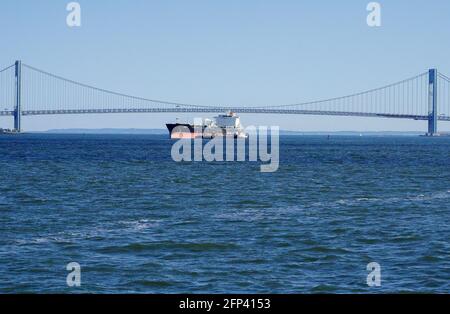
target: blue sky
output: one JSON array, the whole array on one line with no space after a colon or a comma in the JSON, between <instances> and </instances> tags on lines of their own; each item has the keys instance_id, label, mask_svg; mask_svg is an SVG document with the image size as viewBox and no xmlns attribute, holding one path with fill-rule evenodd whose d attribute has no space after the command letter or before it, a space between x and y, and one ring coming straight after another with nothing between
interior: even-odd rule
<instances>
[{"instance_id":1,"label":"blue sky","mask_svg":"<svg viewBox=\"0 0 450 314\"><path fill-rule=\"evenodd\" d=\"M104 88L144 97L186 103L247 105L270 104L287 104L344 95L380 86L406 78L436 67L443 73L450 74L450 0L425 1L411 0L379 1L382 6L382 27L370 28L366 23L368 1L356 0L337 1L333 0L304 1L224 0L220 1L192 0L120 1L80 0L82 23L81 28L69 28L66 24L66 5L71 1L55 0L10 0L0 2L0 67L8 65L17 59L59 75ZM336 117L263 115L242 115L244 125L255 124L278 125L283 129L312 131L361 130L414 130L425 131L427 123L418 121ZM39 130L80 127L163 128L165 123L179 117L188 120L197 115L165 114L118 114L112 115L98 115L26 117L23 122L25 130ZM11 126L12 118L0 118L0 126ZM450 123L441 122L440 130L450 130Z\"/></svg>"}]
</instances>

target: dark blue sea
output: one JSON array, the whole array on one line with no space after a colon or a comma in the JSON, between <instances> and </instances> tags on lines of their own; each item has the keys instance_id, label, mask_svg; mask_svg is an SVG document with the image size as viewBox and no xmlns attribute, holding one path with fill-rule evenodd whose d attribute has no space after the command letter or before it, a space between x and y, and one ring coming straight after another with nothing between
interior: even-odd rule
<instances>
[{"instance_id":1,"label":"dark blue sea","mask_svg":"<svg viewBox=\"0 0 450 314\"><path fill-rule=\"evenodd\" d=\"M364 137L327 136L285 136L280 138L280 167L276 173L260 173L258 162L173 162L170 153L172 142L164 135L70 135L28 134L0 137L0 293L331 293L450 292L450 138L426 138L411 136ZM81 287L68 287L66 264L76 261L81 267ZM381 286L367 286L367 264L377 262L381 268Z\"/></svg>"}]
</instances>

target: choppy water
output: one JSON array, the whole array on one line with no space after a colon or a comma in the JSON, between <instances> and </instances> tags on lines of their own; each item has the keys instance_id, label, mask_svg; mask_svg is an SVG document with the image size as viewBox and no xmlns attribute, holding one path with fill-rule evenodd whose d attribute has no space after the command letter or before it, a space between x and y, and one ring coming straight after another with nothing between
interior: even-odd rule
<instances>
[{"instance_id":1,"label":"choppy water","mask_svg":"<svg viewBox=\"0 0 450 314\"><path fill-rule=\"evenodd\" d=\"M149 293L208 292L218 293L271 292L280 293L321 292L338 293L363 292L450 292L450 138L388 137L287 137L281 137L280 167L277 173L260 173L257 163L174 163L170 157L171 141L164 136L114 135L31 135L0 137L0 292L145 292ZM80 289L66 286L66 265L72 261L80 263L82 270ZM369 288L366 283L368 262L381 264L381 287Z\"/></svg>"}]
</instances>

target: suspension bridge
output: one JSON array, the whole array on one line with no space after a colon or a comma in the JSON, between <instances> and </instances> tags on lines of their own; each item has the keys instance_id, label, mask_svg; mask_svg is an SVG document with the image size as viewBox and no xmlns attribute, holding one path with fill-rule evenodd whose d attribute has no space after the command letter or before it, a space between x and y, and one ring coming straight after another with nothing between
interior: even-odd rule
<instances>
[{"instance_id":1,"label":"suspension bridge","mask_svg":"<svg viewBox=\"0 0 450 314\"><path fill-rule=\"evenodd\" d=\"M421 120L428 121L427 135L432 136L438 135L438 121L450 121L450 78L434 69L422 73L401 81L381 87L349 95L327 99L293 104L266 106L232 106L187 104L155 100L134 96L100 88L68 79L25 64L20 61L0 70L0 116L14 116L14 130L19 133L22 129L22 117L36 115L79 114L124 113L144 113L181 112L212 113L230 111L241 113L283 114L298 114L390 118Z\"/></svg>"}]
</instances>

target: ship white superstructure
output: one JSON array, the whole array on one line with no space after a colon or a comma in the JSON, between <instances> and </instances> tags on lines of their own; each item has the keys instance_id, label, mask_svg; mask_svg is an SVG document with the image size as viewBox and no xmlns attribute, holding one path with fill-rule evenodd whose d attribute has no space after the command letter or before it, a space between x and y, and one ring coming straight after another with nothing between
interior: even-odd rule
<instances>
[{"instance_id":1,"label":"ship white superstructure","mask_svg":"<svg viewBox=\"0 0 450 314\"><path fill-rule=\"evenodd\" d=\"M214 130L211 137L220 136L232 137L239 138L246 138L247 136L242 125L241 124L239 116L235 113L230 111L225 114L218 115L212 120L207 119L208 121L205 120L205 124L209 129Z\"/></svg>"}]
</instances>

